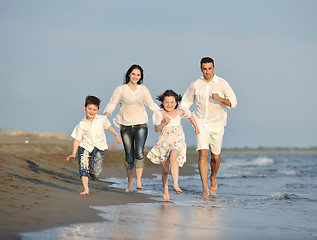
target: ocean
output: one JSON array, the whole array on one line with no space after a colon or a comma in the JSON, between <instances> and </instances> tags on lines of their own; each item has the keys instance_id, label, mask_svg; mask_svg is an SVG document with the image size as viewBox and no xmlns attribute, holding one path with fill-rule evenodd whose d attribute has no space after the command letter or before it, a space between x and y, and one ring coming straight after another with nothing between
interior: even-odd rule
<instances>
[{"instance_id":1,"label":"ocean","mask_svg":"<svg viewBox=\"0 0 317 240\"><path fill-rule=\"evenodd\" d=\"M240 155L222 155L222 160L217 177L218 188L217 193L205 199L201 198L202 192L201 182L198 170L193 176L180 176L179 185L183 189L183 193L176 195L172 189L172 178L169 179L171 200L168 204L162 200L162 186L160 174L154 175L154 178L141 180L145 188L142 193L153 195L157 203L142 203L113 206L90 206L101 211L100 215L106 220L96 223L82 223L48 229L36 232L21 233L23 240L38 239L48 240L53 239L92 239L181 239L282 239L317 239L317 154L282 154ZM126 189L126 179L109 178L104 180L108 182L113 182L113 187Z\"/></svg>"}]
</instances>

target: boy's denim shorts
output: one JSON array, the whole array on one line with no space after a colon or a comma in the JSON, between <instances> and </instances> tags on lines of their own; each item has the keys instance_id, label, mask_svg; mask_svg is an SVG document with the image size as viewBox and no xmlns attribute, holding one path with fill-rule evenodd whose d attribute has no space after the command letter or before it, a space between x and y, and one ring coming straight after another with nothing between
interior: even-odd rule
<instances>
[{"instance_id":1,"label":"boy's denim shorts","mask_svg":"<svg viewBox=\"0 0 317 240\"><path fill-rule=\"evenodd\" d=\"M91 153L85 149L79 146L78 151L79 175L81 179L82 176L85 176L91 179L95 179L101 172L103 168L104 155L104 151L96 148L95 147Z\"/></svg>"}]
</instances>

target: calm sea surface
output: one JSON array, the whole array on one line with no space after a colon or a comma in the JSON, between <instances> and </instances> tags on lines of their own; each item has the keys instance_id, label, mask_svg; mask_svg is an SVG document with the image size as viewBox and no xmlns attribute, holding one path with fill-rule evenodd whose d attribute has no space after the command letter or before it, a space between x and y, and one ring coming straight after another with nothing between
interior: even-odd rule
<instances>
[{"instance_id":1,"label":"calm sea surface","mask_svg":"<svg viewBox=\"0 0 317 240\"><path fill-rule=\"evenodd\" d=\"M202 190L199 173L192 176L180 176L179 185L185 191L178 195L170 191L171 202L145 203L114 206L91 206L103 212L104 222L75 224L45 230L38 232L22 233L23 239L160 239L283 239L317 239L317 154L267 154L265 155L223 155L217 179L218 187L217 194L204 200L201 196ZM161 201L162 186L160 175L155 175L154 179L143 179L143 184L146 189L141 192L159 196L155 199ZM126 188L126 179L104 179L115 183L113 187ZM172 182L170 178L169 182L172 190Z\"/></svg>"}]
</instances>

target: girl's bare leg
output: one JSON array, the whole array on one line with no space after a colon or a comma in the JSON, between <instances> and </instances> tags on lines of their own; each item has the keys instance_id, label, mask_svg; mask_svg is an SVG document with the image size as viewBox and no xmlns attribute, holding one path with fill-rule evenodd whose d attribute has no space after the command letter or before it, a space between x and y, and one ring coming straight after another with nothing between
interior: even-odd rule
<instances>
[{"instance_id":1,"label":"girl's bare leg","mask_svg":"<svg viewBox=\"0 0 317 240\"><path fill-rule=\"evenodd\" d=\"M84 191L78 194L83 195L89 195L88 179L88 177L86 176L82 176L81 179L84 189Z\"/></svg>"},{"instance_id":2,"label":"girl's bare leg","mask_svg":"<svg viewBox=\"0 0 317 240\"><path fill-rule=\"evenodd\" d=\"M142 175L143 171L143 168L136 168L136 173L137 189L139 190L143 190L143 188L141 182Z\"/></svg>"},{"instance_id":3,"label":"girl's bare leg","mask_svg":"<svg viewBox=\"0 0 317 240\"><path fill-rule=\"evenodd\" d=\"M181 193L182 191L179 186L178 184L179 174L179 166L177 160L177 156L178 158L179 152L175 149L171 151L170 154L169 159L170 157L171 172L174 184L174 190L175 190L177 194Z\"/></svg>"},{"instance_id":4,"label":"girl's bare leg","mask_svg":"<svg viewBox=\"0 0 317 240\"><path fill-rule=\"evenodd\" d=\"M168 180L169 170L169 166L170 164L168 159L167 161L163 162L162 163L162 175L163 191L163 198L165 201L169 201L170 200L168 188Z\"/></svg>"},{"instance_id":5,"label":"girl's bare leg","mask_svg":"<svg viewBox=\"0 0 317 240\"><path fill-rule=\"evenodd\" d=\"M133 169L129 170L125 170L127 171L128 182L128 186L125 191L126 192L133 192Z\"/></svg>"}]
</instances>

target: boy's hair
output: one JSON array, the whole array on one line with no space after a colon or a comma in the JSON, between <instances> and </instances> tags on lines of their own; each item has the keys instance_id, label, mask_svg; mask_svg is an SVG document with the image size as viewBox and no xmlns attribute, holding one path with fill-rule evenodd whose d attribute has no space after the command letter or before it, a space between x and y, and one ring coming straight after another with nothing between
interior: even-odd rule
<instances>
[{"instance_id":1,"label":"boy's hair","mask_svg":"<svg viewBox=\"0 0 317 240\"><path fill-rule=\"evenodd\" d=\"M177 93L170 89L171 90L166 90L163 94L159 95L156 99L162 102L160 106L160 107L164 109L164 107L163 102L165 97L171 96L175 97L176 104L175 109L178 107L178 101L179 103L182 99L182 98L181 94L177 94Z\"/></svg>"},{"instance_id":2,"label":"boy's hair","mask_svg":"<svg viewBox=\"0 0 317 240\"><path fill-rule=\"evenodd\" d=\"M90 96L90 95L86 97L85 103L85 107L86 107L90 104L92 104L98 106L98 110L100 105L101 100L98 98L94 96Z\"/></svg>"},{"instance_id":3,"label":"boy's hair","mask_svg":"<svg viewBox=\"0 0 317 240\"><path fill-rule=\"evenodd\" d=\"M124 84L127 84L130 80L130 76L129 76L134 69L136 69L140 70L141 76L140 80L136 83L140 85L143 83L143 70L141 66L136 64L135 64L131 66L127 71L125 75L124 82Z\"/></svg>"},{"instance_id":4,"label":"boy's hair","mask_svg":"<svg viewBox=\"0 0 317 240\"><path fill-rule=\"evenodd\" d=\"M202 64L205 63L212 63L214 67L214 60L212 58L208 57L203 57L205 58L202 58L200 62L200 65L202 68Z\"/></svg>"}]
</instances>

